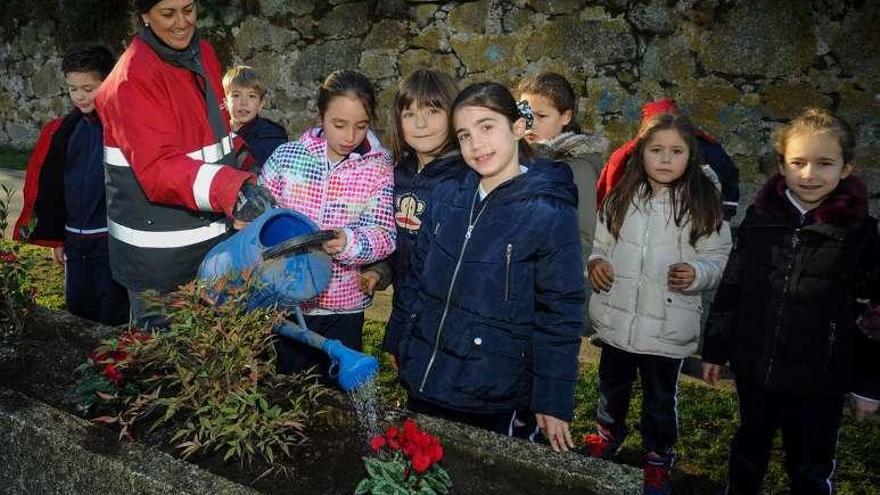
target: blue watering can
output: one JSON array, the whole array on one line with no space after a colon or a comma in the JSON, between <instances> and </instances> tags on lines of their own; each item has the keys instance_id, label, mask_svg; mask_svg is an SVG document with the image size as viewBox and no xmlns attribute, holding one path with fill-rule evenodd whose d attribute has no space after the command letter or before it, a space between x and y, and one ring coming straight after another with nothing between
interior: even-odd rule
<instances>
[{"instance_id":1,"label":"blue watering can","mask_svg":"<svg viewBox=\"0 0 880 495\"><path fill-rule=\"evenodd\" d=\"M279 208L267 211L232 236L212 248L201 263L198 274L199 278L206 281L209 289L218 278L228 276L231 284L241 283L240 274L246 270L253 270L259 281L248 302L249 309L276 307L294 315L296 321L287 321L273 329L277 334L322 350L331 358L330 375L335 377L343 390L349 391L368 381L378 373L379 364L376 358L345 347L340 341L328 339L308 329L304 321L300 306L302 302L313 298L326 288L332 273L331 258L319 250L321 243L334 237L334 231L322 231L306 216L292 210ZM219 303L223 301L224 293L210 294Z\"/></svg>"}]
</instances>

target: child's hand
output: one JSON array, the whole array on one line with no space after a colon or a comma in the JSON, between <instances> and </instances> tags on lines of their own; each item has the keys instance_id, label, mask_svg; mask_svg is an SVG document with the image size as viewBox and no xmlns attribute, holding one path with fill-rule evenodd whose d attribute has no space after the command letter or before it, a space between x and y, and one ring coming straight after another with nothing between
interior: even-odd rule
<instances>
[{"instance_id":1,"label":"child's hand","mask_svg":"<svg viewBox=\"0 0 880 495\"><path fill-rule=\"evenodd\" d=\"M719 378L722 367L721 365L703 362L702 365L702 378L708 385L714 386L717 382Z\"/></svg>"},{"instance_id":2,"label":"child's hand","mask_svg":"<svg viewBox=\"0 0 880 495\"><path fill-rule=\"evenodd\" d=\"M567 422L552 416L539 413L535 414L537 424L543 434L549 441L554 452L567 451L575 447L569 430L569 426Z\"/></svg>"},{"instance_id":3,"label":"child's hand","mask_svg":"<svg viewBox=\"0 0 880 495\"><path fill-rule=\"evenodd\" d=\"M371 295L375 292L375 288L380 279L379 274L374 270L366 270L360 274L359 279L359 288L364 294Z\"/></svg>"},{"instance_id":4,"label":"child's hand","mask_svg":"<svg viewBox=\"0 0 880 495\"><path fill-rule=\"evenodd\" d=\"M347 237L344 231L339 229L335 231L336 237L322 243L322 250L327 254L331 256L337 255L343 251L347 244Z\"/></svg>"},{"instance_id":5,"label":"child's hand","mask_svg":"<svg viewBox=\"0 0 880 495\"><path fill-rule=\"evenodd\" d=\"M850 395L850 402L855 419L857 422L861 422L873 416L880 407L880 402L859 397L854 395Z\"/></svg>"},{"instance_id":6,"label":"child's hand","mask_svg":"<svg viewBox=\"0 0 880 495\"><path fill-rule=\"evenodd\" d=\"M670 265L668 273L668 289L676 291L682 291L686 289L694 282L696 274L693 266L687 263L675 263L677 264Z\"/></svg>"},{"instance_id":7,"label":"child's hand","mask_svg":"<svg viewBox=\"0 0 880 495\"><path fill-rule=\"evenodd\" d=\"M63 268L64 266L64 247L52 247L52 258L54 262L58 265Z\"/></svg>"},{"instance_id":8,"label":"child's hand","mask_svg":"<svg viewBox=\"0 0 880 495\"><path fill-rule=\"evenodd\" d=\"M597 258L589 262L587 266L588 276L592 287L598 291L604 291L606 292L610 290L614 280L614 270L611 264L607 261L601 258Z\"/></svg>"}]
</instances>

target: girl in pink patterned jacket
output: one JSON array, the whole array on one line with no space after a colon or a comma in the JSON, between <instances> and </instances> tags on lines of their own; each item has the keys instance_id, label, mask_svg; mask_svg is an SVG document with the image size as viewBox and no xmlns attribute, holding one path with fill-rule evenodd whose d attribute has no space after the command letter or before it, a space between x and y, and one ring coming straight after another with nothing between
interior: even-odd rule
<instances>
[{"instance_id":1,"label":"girl in pink patterned jacket","mask_svg":"<svg viewBox=\"0 0 880 495\"><path fill-rule=\"evenodd\" d=\"M364 310L371 302L371 297L358 290L359 267L386 258L395 249L395 228L393 218L393 169L391 157L368 127L375 116L375 90L365 76L355 71L341 70L331 74L318 90L319 126L305 132L299 139L279 146L265 163L260 182L270 190L280 207L293 209L306 215L322 229L334 229L338 236L323 244L323 250L333 258L333 273L328 288L303 307L309 328L329 338L337 339L350 348L361 350ZM290 373L318 363L326 372L328 363L324 353L285 339L277 344L279 372Z\"/></svg>"}]
</instances>

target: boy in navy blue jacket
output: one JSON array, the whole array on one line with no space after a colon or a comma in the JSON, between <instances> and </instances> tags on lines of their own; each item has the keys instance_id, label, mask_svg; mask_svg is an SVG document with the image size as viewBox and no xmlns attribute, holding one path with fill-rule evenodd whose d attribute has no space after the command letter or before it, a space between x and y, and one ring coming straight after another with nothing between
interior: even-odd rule
<instances>
[{"instance_id":1,"label":"boy in navy blue jacket","mask_svg":"<svg viewBox=\"0 0 880 495\"><path fill-rule=\"evenodd\" d=\"M265 105L266 88L258 74L253 68L246 66L237 66L228 70L224 76L222 82L225 94L226 104L231 117L231 128L244 139L256 162L252 171L258 175L265 161L274 151L278 146L289 141L288 136L284 128L276 123L258 115Z\"/></svg>"},{"instance_id":2,"label":"boy in navy blue jacket","mask_svg":"<svg viewBox=\"0 0 880 495\"><path fill-rule=\"evenodd\" d=\"M62 62L68 93L76 108L65 116L55 119L44 127L27 166L23 209L14 233L16 239L53 248L53 259L65 268L65 292L67 309L73 314L109 325L119 325L129 320L129 306L126 290L112 279L107 250L107 229L103 155L103 128L94 107L95 92L116 63L113 54L105 47L98 45L86 45L73 48L66 53Z\"/></svg>"}]
</instances>

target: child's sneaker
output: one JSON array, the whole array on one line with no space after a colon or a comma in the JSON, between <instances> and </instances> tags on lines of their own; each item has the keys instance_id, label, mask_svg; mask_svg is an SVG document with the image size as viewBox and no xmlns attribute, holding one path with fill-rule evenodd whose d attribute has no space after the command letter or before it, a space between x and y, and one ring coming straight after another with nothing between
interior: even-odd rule
<instances>
[{"instance_id":1,"label":"child's sneaker","mask_svg":"<svg viewBox=\"0 0 880 495\"><path fill-rule=\"evenodd\" d=\"M643 457L642 464L644 474L643 483L643 495L666 495L671 494L671 479L670 475L672 466L673 455L662 456L654 452L650 452Z\"/></svg>"},{"instance_id":2,"label":"child's sneaker","mask_svg":"<svg viewBox=\"0 0 880 495\"><path fill-rule=\"evenodd\" d=\"M610 430L600 424L596 424L596 433L585 435L583 441L585 445L583 450L585 455L596 458L608 459L617 453L622 443L615 439Z\"/></svg>"}]
</instances>

